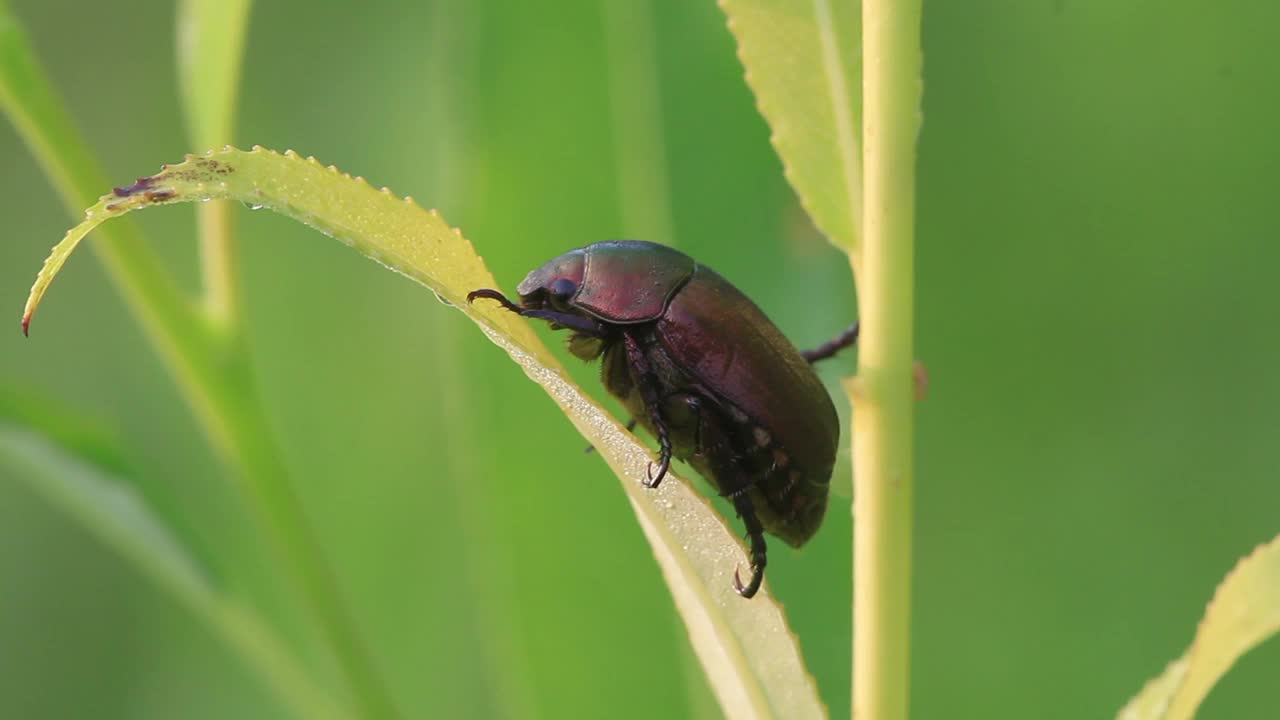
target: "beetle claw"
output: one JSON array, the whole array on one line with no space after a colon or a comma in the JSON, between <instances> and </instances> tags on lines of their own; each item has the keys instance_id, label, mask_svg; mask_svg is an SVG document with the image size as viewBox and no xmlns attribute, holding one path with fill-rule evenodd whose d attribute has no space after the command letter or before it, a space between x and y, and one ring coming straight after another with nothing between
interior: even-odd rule
<instances>
[{"instance_id":1,"label":"beetle claw","mask_svg":"<svg viewBox=\"0 0 1280 720\"><path fill-rule=\"evenodd\" d=\"M762 585L767 558L767 549L762 527L748 492L748 485L730 494L736 510L745 523L750 544L750 561L751 577L744 587L736 567L733 580L733 588L741 597L749 599L755 595Z\"/></svg>"},{"instance_id":2,"label":"beetle claw","mask_svg":"<svg viewBox=\"0 0 1280 720\"><path fill-rule=\"evenodd\" d=\"M735 567L733 582L733 587L736 593L746 599L752 598L758 591L762 584L763 578L763 574L762 569L752 565L752 575L749 583L744 586L740 578L739 569Z\"/></svg>"},{"instance_id":3,"label":"beetle claw","mask_svg":"<svg viewBox=\"0 0 1280 720\"><path fill-rule=\"evenodd\" d=\"M669 468L670 462L670 458L664 455L659 465L659 470L655 477L652 472L653 462L649 463L646 473L648 478L643 484L647 489L656 489L664 478Z\"/></svg>"}]
</instances>

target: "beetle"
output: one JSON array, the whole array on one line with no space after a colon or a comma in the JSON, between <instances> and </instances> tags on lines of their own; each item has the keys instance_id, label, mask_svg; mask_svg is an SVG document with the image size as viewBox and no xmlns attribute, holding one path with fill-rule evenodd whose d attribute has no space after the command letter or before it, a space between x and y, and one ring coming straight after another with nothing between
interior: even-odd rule
<instances>
[{"instance_id":1,"label":"beetle","mask_svg":"<svg viewBox=\"0 0 1280 720\"><path fill-rule=\"evenodd\" d=\"M548 321L553 330L568 329L570 353L587 362L602 359L602 383L659 442L659 460L656 474L651 463L646 487L657 488L674 458L689 462L721 495L729 498L743 521L750 544L751 578L744 586L736 569L732 587L745 599L755 595L762 583L767 560L766 531L797 548L811 538L823 520L840 435L834 404L811 366L857 341L857 322L828 343L801 353L748 297L705 265L668 246L650 242L625 240L601 242L561 254L530 272L518 286L518 305L493 288L470 291L467 302L488 298L520 316Z\"/></svg>"}]
</instances>

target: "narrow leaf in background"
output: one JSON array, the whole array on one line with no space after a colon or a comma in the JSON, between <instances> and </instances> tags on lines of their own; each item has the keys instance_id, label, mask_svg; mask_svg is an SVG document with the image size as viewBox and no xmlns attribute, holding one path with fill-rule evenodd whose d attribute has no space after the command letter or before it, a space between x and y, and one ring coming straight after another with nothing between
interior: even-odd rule
<instances>
[{"instance_id":1,"label":"narrow leaf in background","mask_svg":"<svg viewBox=\"0 0 1280 720\"><path fill-rule=\"evenodd\" d=\"M252 609L223 594L193 556L163 522L156 517L128 483L96 465L75 456L34 431L0 420L0 467L8 466L11 476L21 480L58 509L66 513L133 564L156 585L206 623L210 630L242 658L298 718L322 718L329 720L351 717L311 676L283 639Z\"/></svg>"},{"instance_id":2,"label":"narrow leaf in background","mask_svg":"<svg viewBox=\"0 0 1280 720\"><path fill-rule=\"evenodd\" d=\"M848 253L854 253L861 230L862 195L861 110L862 68L860 2L844 0L719 0L738 45L738 56L746 70L746 79L771 130L771 139L784 167L785 174L815 224L833 243Z\"/></svg>"},{"instance_id":3,"label":"narrow leaf in background","mask_svg":"<svg viewBox=\"0 0 1280 720\"><path fill-rule=\"evenodd\" d=\"M1164 673L1154 679L1119 713L1118 720L1184 720L1194 717L1199 707L1214 686L1240 657L1280 631L1280 535L1241 560L1220 584L1199 625L1192 645L1182 657L1171 663Z\"/></svg>"}]
</instances>

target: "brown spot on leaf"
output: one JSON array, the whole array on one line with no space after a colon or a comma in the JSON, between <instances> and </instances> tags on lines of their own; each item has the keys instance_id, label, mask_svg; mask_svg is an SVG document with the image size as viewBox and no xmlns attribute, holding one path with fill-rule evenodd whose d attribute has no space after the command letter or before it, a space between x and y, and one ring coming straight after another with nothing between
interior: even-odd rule
<instances>
[{"instance_id":1,"label":"brown spot on leaf","mask_svg":"<svg viewBox=\"0 0 1280 720\"><path fill-rule=\"evenodd\" d=\"M158 176L138 178L133 185L113 188L113 193L118 197L130 197L150 189L156 181Z\"/></svg>"}]
</instances>

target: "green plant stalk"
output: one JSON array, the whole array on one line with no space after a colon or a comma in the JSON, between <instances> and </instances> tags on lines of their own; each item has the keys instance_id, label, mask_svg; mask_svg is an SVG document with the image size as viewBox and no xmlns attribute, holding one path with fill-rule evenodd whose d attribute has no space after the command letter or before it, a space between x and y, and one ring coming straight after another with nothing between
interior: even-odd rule
<instances>
[{"instance_id":1,"label":"green plant stalk","mask_svg":"<svg viewBox=\"0 0 1280 720\"><path fill-rule=\"evenodd\" d=\"M196 207L196 213L201 277L203 292L203 310L210 323L216 328L228 334L238 333L241 313L239 295L237 291L238 255L234 241L234 208L227 201L211 201ZM215 143L196 147L215 147Z\"/></svg>"},{"instance_id":2,"label":"green plant stalk","mask_svg":"<svg viewBox=\"0 0 1280 720\"><path fill-rule=\"evenodd\" d=\"M853 411L854 535L853 716L861 720L903 720L908 716L912 546L914 385L913 374L913 265L915 147L920 120L921 79L920 0L863 0L864 186L863 239L852 260L857 278L862 327L858 376L848 384Z\"/></svg>"},{"instance_id":3,"label":"green plant stalk","mask_svg":"<svg viewBox=\"0 0 1280 720\"><path fill-rule=\"evenodd\" d=\"M187 118L188 134L194 148L212 148L232 142L239 79L251 0L181 0L177 17L177 54L182 104ZM234 334L239 326L241 311L237 289L237 255L234 241L233 210L227 202L217 201L197 207L197 224L204 311L215 327Z\"/></svg>"},{"instance_id":4,"label":"green plant stalk","mask_svg":"<svg viewBox=\"0 0 1280 720\"><path fill-rule=\"evenodd\" d=\"M170 372L214 448L228 466L287 569L294 588L303 596L340 664L365 717L394 717L395 713L339 595L337 585L308 527L272 442L269 426L257 400L247 360L215 339L208 323L175 285L130 221L101 229L102 241L94 244L108 274ZM73 216L92 203L109 184L32 54L17 24L0 0L0 102Z\"/></svg>"}]
</instances>

